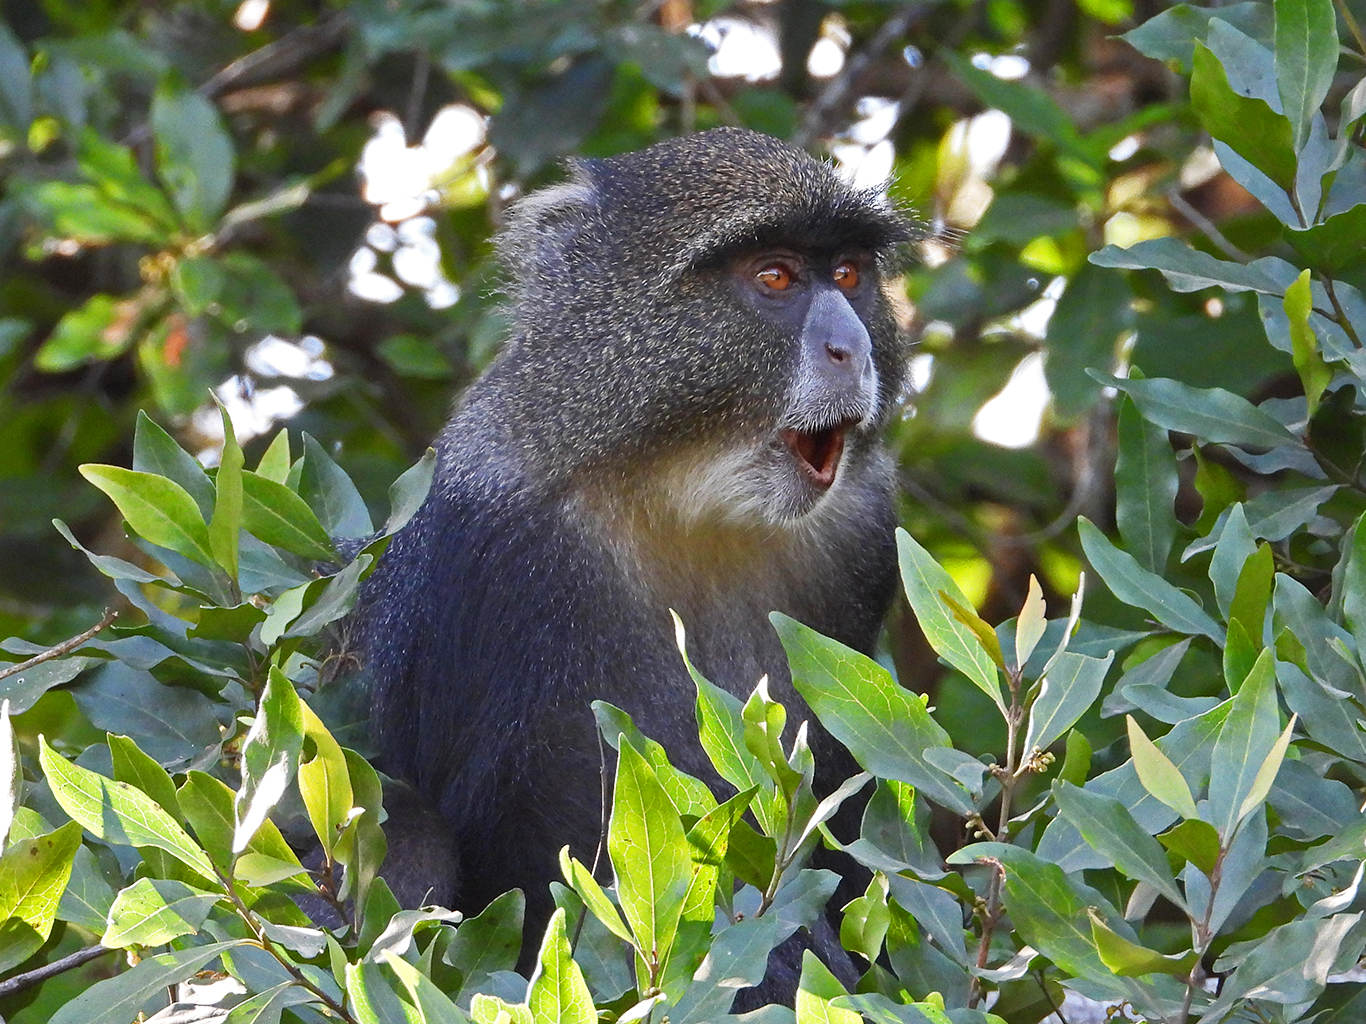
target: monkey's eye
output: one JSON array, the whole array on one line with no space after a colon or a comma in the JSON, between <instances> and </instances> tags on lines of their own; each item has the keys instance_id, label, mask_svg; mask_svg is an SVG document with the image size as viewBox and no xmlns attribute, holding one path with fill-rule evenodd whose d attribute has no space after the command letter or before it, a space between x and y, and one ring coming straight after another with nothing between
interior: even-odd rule
<instances>
[{"instance_id":1,"label":"monkey's eye","mask_svg":"<svg viewBox=\"0 0 1366 1024\"><path fill-rule=\"evenodd\" d=\"M832 278L841 289L848 291L854 291L859 285L859 269L855 263L846 260L835 267L832 273Z\"/></svg>"},{"instance_id":2,"label":"monkey's eye","mask_svg":"<svg viewBox=\"0 0 1366 1024\"><path fill-rule=\"evenodd\" d=\"M766 288L776 291L783 291L789 288L794 280L794 274L788 267L779 263L773 263L762 268L755 275L755 279Z\"/></svg>"}]
</instances>

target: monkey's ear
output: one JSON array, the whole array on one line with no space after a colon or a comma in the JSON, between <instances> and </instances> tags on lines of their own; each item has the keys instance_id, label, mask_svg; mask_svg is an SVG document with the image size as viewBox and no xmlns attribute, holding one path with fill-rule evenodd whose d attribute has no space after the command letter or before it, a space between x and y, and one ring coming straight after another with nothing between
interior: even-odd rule
<instances>
[{"instance_id":1,"label":"monkey's ear","mask_svg":"<svg viewBox=\"0 0 1366 1024\"><path fill-rule=\"evenodd\" d=\"M512 209L508 223L499 240L498 255L509 275L513 289L544 272L546 267L564 266L564 253L588 222L597 206L595 189L582 166L572 165L573 179L560 185L541 189L520 200Z\"/></svg>"}]
</instances>

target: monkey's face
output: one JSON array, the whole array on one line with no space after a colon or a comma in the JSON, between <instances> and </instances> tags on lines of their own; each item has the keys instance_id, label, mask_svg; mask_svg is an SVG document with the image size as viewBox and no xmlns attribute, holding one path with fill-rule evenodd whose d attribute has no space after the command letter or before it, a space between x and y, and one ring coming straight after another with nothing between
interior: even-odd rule
<instances>
[{"instance_id":1,"label":"monkey's face","mask_svg":"<svg viewBox=\"0 0 1366 1024\"><path fill-rule=\"evenodd\" d=\"M873 316L876 296L875 264L871 254L854 249L821 255L776 247L732 262L732 286L744 305L787 337L788 378L783 394L783 404L768 442L771 492L770 511L783 518L795 518L810 512L837 482L851 439L873 427L879 408L879 377L871 336L864 318Z\"/></svg>"},{"instance_id":2,"label":"monkey's face","mask_svg":"<svg viewBox=\"0 0 1366 1024\"><path fill-rule=\"evenodd\" d=\"M657 301L659 310L673 310L674 326L655 335L669 340L668 377L657 377L641 392L668 397L670 407L636 408L640 421L660 424L645 473L658 499L684 523L799 529L840 504L837 496L855 482L876 452L877 436L900 387L905 359L881 286L877 253L855 245L815 248L790 244L750 247L698 269Z\"/></svg>"},{"instance_id":3,"label":"monkey's face","mask_svg":"<svg viewBox=\"0 0 1366 1024\"><path fill-rule=\"evenodd\" d=\"M720 129L703 135L668 141L638 153L577 164L573 181L524 202L504 236L504 255L512 275L516 336L496 375L500 406L511 409L523 450L538 463L537 477L569 492L593 493L653 520L660 511L683 523L738 523L770 530L808 523L840 508L839 494L856 492L868 465L878 461L877 434L899 394L906 360L881 282L882 261L915 231L884 199L850 188L827 167L788 145L752 132Z\"/></svg>"}]
</instances>

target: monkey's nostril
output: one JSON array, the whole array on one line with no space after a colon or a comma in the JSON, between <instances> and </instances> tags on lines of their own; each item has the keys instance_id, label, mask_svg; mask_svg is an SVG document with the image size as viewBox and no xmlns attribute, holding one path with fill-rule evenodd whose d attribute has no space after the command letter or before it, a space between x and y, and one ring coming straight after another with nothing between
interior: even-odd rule
<instances>
[{"instance_id":1,"label":"monkey's nostril","mask_svg":"<svg viewBox=\"0 0 1366 1024\"><path fill-rule=\"evenodd\" d=\"M826 343L826 352L832 363L839 365L847 363L851 358L852 354L849 349L835 344Z\"/></svg>"}]
</instances>

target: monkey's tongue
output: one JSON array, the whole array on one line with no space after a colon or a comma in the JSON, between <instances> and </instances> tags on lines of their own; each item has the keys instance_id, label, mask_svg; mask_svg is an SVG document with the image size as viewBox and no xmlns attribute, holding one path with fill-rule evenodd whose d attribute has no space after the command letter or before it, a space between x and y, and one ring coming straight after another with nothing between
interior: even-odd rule
<instances>
[{"instance_id":1,"label":"monkey's tongue","mask_svg":"<svg viewBox=\"0 0 1366 1024\"><path fill-rule=\"evenodd\" d=\"M846 426L842 424L836 426L814 431L801 431L790 428L782 431L783 440L795 456L799 468L810 482L821 490L828 489L834 481L844 446Z\"/></svg>"}]
</instances>

